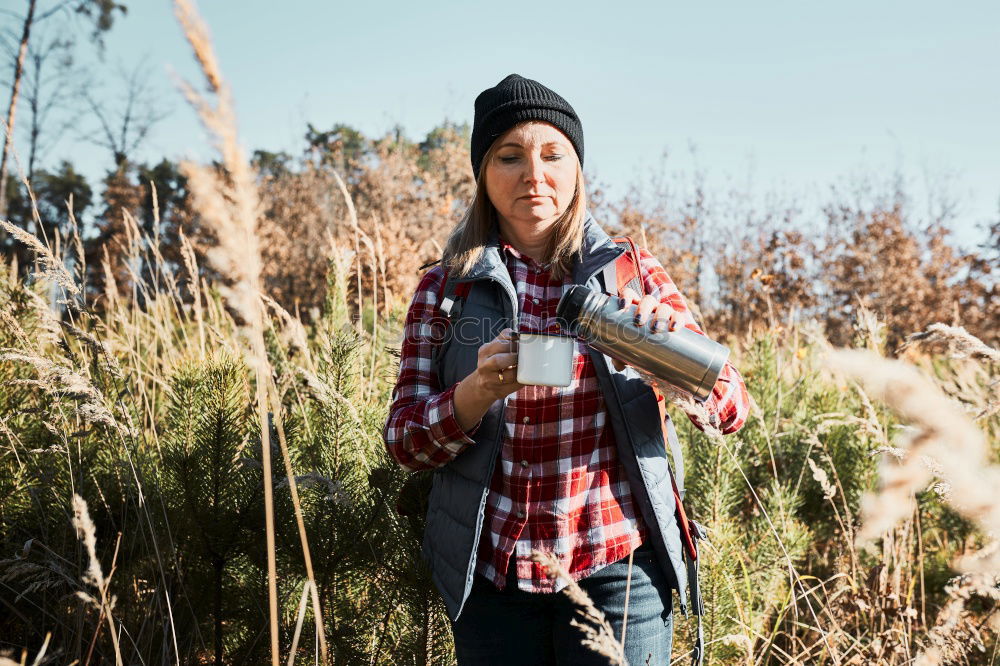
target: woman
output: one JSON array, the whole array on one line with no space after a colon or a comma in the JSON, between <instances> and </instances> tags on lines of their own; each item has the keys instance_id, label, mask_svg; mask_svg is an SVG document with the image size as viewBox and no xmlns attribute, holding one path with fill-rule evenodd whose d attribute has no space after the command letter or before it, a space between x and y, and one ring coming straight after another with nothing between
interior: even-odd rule
<instances>
[{"instance_id":1,"label":"woman","mask_svg":"<svg viewBox=\"0 0 1000 666\"><path fill-rule=\"evenodd\" d=\"M441 263L423 275L407 313L399 374L384 435L389 452L406 470L435 469L422 551L451 618L459 664L606 664L608 659L580 645L582 634L569 623L574 611L555 581L530 557L533 550L551 552L606 615L620 640L628 595L625 652L629 664L669 664L672 637L671 588L679 591L683 611L687 581L656 396L635 370L577 343L570 387L525 386L516 382L517 351L516 330L554 330L559 297L574 283L602 290L601 271L622 253L587 212L582 167L583 129L573 108L559 95L537 82L513 74L477 97L470 150L477 187L473 203L448 240ZM650 253L640 250L640 273L646 295L638 303L636 324L670 330L679 324L701 332L664 268ZM725 434L739 430L747 416L748 400L740 374L728 362L703 407ZM459 316L444 317L461 283L468 285Z\"/></svg>"}]
</instances>

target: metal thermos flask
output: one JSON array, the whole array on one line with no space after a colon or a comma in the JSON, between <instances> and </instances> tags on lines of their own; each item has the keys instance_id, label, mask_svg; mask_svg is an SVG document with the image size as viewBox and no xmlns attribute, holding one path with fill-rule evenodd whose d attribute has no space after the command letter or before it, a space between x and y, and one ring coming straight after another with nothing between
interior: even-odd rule
<instances>
[{"instance_id":1,"label":"metal thermos flask","mask_svg":"<svg viewBox=\"0 0 1000 666\"><path fill-rule=\"evenodd\" d=\"M634 324L635 305L621 310L623 299L591 290L581 285L573 285L562 297L557 307L557 315L573 333L601 352L628 363L649 374L689 393L700 401L708 398L729 355L729 348L678 324L673 332L652 333L647 324L641 327Z\"/></svg>"}]
</instances>

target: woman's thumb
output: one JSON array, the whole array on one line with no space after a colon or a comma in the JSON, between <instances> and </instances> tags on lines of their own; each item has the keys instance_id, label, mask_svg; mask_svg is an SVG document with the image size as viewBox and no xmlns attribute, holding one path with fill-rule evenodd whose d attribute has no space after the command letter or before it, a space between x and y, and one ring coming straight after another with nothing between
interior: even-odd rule
<instances>
[{"instance_id":1,"label":"woman's thumb","mask_svg":"<svg viewBox=\"0 0 1000 666\"><path fill-rule=\"evenodd\" d=\"M621 295L625 300L627 305L633 303L637 303L640 299L640 295L630 287L626 286L622 291Z\"/></svg>"}]
</instances>

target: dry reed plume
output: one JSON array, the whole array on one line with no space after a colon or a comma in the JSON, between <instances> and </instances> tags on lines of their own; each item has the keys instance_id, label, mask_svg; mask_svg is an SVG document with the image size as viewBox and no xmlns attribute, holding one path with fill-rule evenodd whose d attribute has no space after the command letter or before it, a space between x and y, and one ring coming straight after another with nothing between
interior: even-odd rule
<instances>
[{"instance_id":1,"label":"dry reed plume","mask_svg":"<svg viewBox=\"0 0 1000 666\"><path fill-rule=\"evenodd\" d=\"M615 664L627 666L623 650L623 644L615 639L613 629L603 614L593 603L589 597L572 578L554 555L533 550L531 559L543 566L550 578L558 578L565 583L564 591L576 607L578 614L585 621L571 620L571 625L579 628L586 635L583 644L598 653L607 657Z\"/></svg>"},{"instance_id":2,"label":"dry reed plume","mask_svg":"<svg viewBox=\"0 0 1000 666\"><path fill-rule=\"evenodd\" d=\"M897 443L907 454L899 465L884 466L882 490L864 501L862 527L857 538L863 543L875 538L913 510L913 493L924 488L931 477L931 470L918 456L927 455L939 465L952 489L952 501L957 509L978 523L989 533L1000 534L1000 504L992 491L1000 486L1000 467L990 464L984 434L935 385L914 367L901 361L888 360L872 352L861 350L838 350L829 355L831 364L862 384L873 397L885 403L913 427L898 439ZM967 571L996 571L999 561L989 558Z\"/></svg>"},{"instance_id":3,"label":"dry reed plume","mask_svg":"<svg viewBox=\"0 0 1000 666\"><path fill-rule=\"evenodd\" d=\"M949 347L949 358L958 359L980 356L995 363L1000 363L1000 351L990 347L960 326L950 326L939 322L929 325L925 331L908 336L904 348L918 342L924 344L943 342Z\"/></svg>"},{"instance_id":4,"label":"dry reed plume","mask_svg":"<svg viewBox=\"0 0 1000 666\"><path fill-rule=\"evenodd\" d=\"M84 583L95 588L97 592L97 598L84 591L77 591L78 596L98 610L102 618L107 620L109 634L114 647L116 662L118 666L123 664L118 638L118 631L114 621L113 613L115 598L109 595L111 576L105 577L96 553L96 529L90 517L86 502L78 495L74 494L72 502L73 508L73 522L79 538L83 542L88 558L88 566L83 576Z\"/></svg>"},{"instance_id":5,"label":"dry reed plume","mask_svg":"<svg viewBox=\"0 0 1000 666\"><path fill-rule=\"evenodd\" d=\"M976 553L959 557L954 564L967 575L947 589L950 598L927 637L927 647L916 662L923 665L955 662L966 654L973 645L985 650L981 637L965 607L966 601L975 594L997 602L1000 598L997 588L1000 556L995 538L1000 532L1000 466L991 463L985 436L959 407L928 378L906 362L885 359L876 353L862 350L837 350L830 355L829 364L863 385L873 397L889 406L909 427L897 438L893 461L885 458L880 468L881 486L877 493L869 494L862 503L862 525L857 534L858 545L863 545L883 535L915 510L914 495L925 488L934 474L942 477L947 489L942 495L955 509L975 522L993 541ZM928 334L910 339L940 339L959 344L958 354L964 356L973 353L994 359L997 353L963 331L941 325L931 325Z\"/></svg>"},{"instance_id":6,"label":"dry reed plume","mask_svg":"<svg viewBox=\"0 0 1000 666\"><path fill-rule=\"evenodd\" d=\"M77 297L81 295L80 290L60 259L56 257L52 251L35 236L12 224L6 220L0 220L0 226L8 233L33 251L40 264L41 270L38 277L48 280L64 289L72 296Z\"/></svg>"},{"instance_id":7,"label":"dry reed plume","mask_svg":"<svg viewBox=\"0 0 1000 666\"><path fill-rule=\"evenodd\" d=\"M222 171L184 162L182 168L188 178L195 206L215 232L218 243L209 253L209 257L222 274L230 278L230 284L224 288L230 304L246 321L250 347L249 362L257 374L257 399L260 423L265 504L271 656L272 666L277 666L280 660L274 511L270 447L271 415L274 420L293 504L311 594L315 626L323 663L328 661L323 615L315 582L309 547L294 474L283 431L281 410L275 391L264 341L264 308L261 298L261 255L257 229L261 208L254 175L238 141L232 96L221 74L207 29L189 0L175 0L175 13L204 75L215 104L196 92L191 85L181 85L186 96L198 113L222 159Z\"/></svg>"}]
</instances>

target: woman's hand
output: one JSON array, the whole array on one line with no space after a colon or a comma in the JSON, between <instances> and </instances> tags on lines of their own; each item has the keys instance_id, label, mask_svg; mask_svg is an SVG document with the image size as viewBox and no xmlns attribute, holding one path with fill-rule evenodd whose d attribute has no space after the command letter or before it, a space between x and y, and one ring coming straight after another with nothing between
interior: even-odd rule
<instances>
[{"instance_id":1,"label":"woman's hand","mask_svg":"<svg viewBox=\"0 0 1000 666\"><path fill-rule=\"evenodd\" d=\"M635 323L638 327L648 325L651 333L657 333L665 331L673 332L678 324L677 313L668 303L659 302L652 295L639 296L632 288L626 287L622 295L626 302L622 309L626 309L634 303L638 303L636 310ZM621 371L626 367L626 363L613 357L612 361L616 370Z\"/></svg>"},{"instance_id":2,"label":"woman's hand","mask_svg":"<svg viewBox=\"0 0 1000 666\"><path fill-rule=\"evenodd\" d=\"M516 381L517 365L517 334L510 328L505 328L492 340L479 348L477 368L457 385L454 396L456 418L463 430L469 431L478 423L489 408L495 401L515 392L524 386Z\"/></svg>"}]
</instances>

